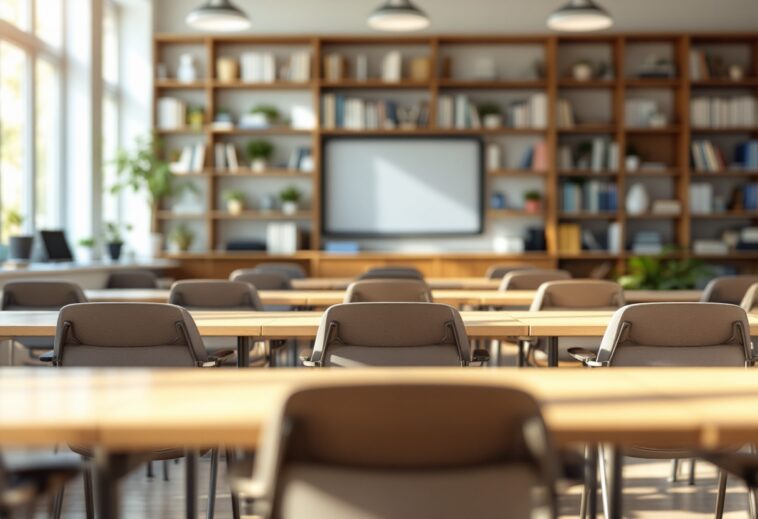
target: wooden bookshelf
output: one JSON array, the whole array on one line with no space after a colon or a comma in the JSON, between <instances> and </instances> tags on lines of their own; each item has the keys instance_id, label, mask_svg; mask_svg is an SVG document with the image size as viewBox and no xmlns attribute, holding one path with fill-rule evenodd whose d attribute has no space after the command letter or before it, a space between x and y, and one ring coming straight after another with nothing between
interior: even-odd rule
<instances>
[{"instance_id":1,"label":"wooden bookshelf","mask_svg":"<svg viewBox=\"0 0 758 519\"><path fill-rule=\"evenodd\" d=\"M165 95L184 95L203 100L207 125L202 129L155 130L165 142L205 142L207 160L202 174L182 176L206 180L205 210L194 214L173 213L165 207L157 212L153 227L161 229L181 221L202 221L208 258L221 258L225 254L212 252L221 247L222 227L235 220L255 222L290 220L308 230L310 251L314 254L323 247L320 225L321 203L321 147L325 137L356 135L475 136L486 142L508 142L512 139L545 140L548 149L549 167L544 171L508 167L486 172L487 184L484 200L488 207L493 182L508 183L538 178L545 194L541 213L528 213L518 208L485 210L486 227L508 219L539 218L544 222L547 250L537 256L544 266L568 266L580 262L612 262L617 271L623 271L625 260L633 254L626 249L637 225L656 224L661 220L672 226L672 244L682 249L672 257L693 257L688 250L694 233L693 224L758 218L758 211L730 211L705 215L689 213L689 186L692 181L736 184L758 180L758 171L695 172L689 163L693 139L757 137L758 127L699 128L690 125L690 100L693 95L758 95L758 33L648 33L603 35L536 35L328 36L312 35L284 36L265 35L206 36L157 33L154 37L154 66L177 49L191 48L204 62L201 79L186 84L173 79L156 80L153 85L155 121L158 98ZM528 95L537 91L546 94L549 103L546 128L508 128L452 129L435 127L439 95ZM353 92L378 99L406 95L423 95L430 107L428 128L385 130L324 129L320 124L322 95ZM327 81L320 68L324 54L349 47L374 51L378 48L412 48L415 55L429 56L433 63L431 77L422 81L407 79L391 83L379 79ZM260 129L215 129L209 124L227 96L301 95L310 99L317 126L308 131L285 126ZM217 78L215 63L228 47L300 48L310 52L312 79L306 82L276 81L268 83L222 82ZM307 173L275 167L259 173L244 167L234 173L213 168L213 146L220 142L240 143L256 137L287 138L311 149L315 170ZM308 208L293 215L248 210L237 216L228 214L218 203L223 185L233 179L239 182L308 182L311 192ZM527 47L540 51L544 72L542 76L479 80L466 76L444 75L444 57L478 46L485 47L494 57ZM558 170L556 156L561 142L587 140L597 135L614 140L622 152L618 171ZM690 80L689 50L736 43L749 47L750 61L741 80L718 78ZM557 226L564 221L596 226L618 221L625 250L619 252L589 251L570 255L558 251ZM619 210L606 213L564 213L560 206L561 184L572 177L615 183ZM627 187L636 182L666 182L683 211L677 215L644 214L631 216L623 210ZM650 92L663 93L671 98L670 123L662 128L629 128L624 119L626 98L647 96ZM556 104L559 98L597 94L610 98L606 123L583 122L567 128L557 126ZM565 57L583 46L602 49L612 72L611 77L578 80L567 75ZM660 44L675 65L674 77L637 78L632 57L641 47ZM652 161L665 163L665 169L626 171L622 154L629 143L638 146ZM748 263L758 256L751 252L703 258ZM497 262L498 255L484 252L478 260Z\"/></svg>"}]
</instances>

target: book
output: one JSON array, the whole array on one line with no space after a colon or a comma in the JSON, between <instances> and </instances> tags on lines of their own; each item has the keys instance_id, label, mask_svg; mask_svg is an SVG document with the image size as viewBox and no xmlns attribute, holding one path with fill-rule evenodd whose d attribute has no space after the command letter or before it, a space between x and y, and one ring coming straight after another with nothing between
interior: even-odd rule
<instances>
[{"instance_id":1,"label":"book","mask_svg":"<svg viewBox=\"0 0 758 519\"><path fill-rule=\"evenodd\" d=\"M387 52L382 61L381 74L382 81L388 83L396 83L401 81L402 77L402 53L398 50Z\"/></svg>"},{"instance_id":2,"label":"book","mask_svg":"<svg viewBox=\"0 0 758 519\"><path fill-rule=\"evenodd\" d=\"M236 149L234 145L230 143L226 143L226 153L228 169L231 172L236 172L239 170L239 166Z\"/></svg>"}]
</instances>

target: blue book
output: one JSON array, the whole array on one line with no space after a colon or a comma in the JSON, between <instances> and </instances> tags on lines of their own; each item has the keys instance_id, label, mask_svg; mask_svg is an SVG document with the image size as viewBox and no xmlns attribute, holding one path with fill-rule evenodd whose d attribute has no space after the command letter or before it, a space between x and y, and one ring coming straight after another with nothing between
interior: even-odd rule
<instances>
[{"instance_id":1,"label":"blue book","mask_svg":"<svg viewBox=\"0 0 758 519\"><path fill-rule=\"evenodd\" d=\"M345 100L343 95L337 95L335 99L336 111L336 127L340 128L344 127L344 119L345 115L344 111Z\"/></svg>"}]
</instances>

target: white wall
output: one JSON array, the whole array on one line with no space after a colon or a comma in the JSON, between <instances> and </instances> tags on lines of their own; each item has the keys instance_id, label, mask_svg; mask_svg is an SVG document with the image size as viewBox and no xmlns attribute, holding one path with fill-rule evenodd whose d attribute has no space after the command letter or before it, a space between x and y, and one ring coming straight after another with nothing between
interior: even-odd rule
<instances>
[{"instance_id":1,"label":"white wall","mask_svg":"<svg viewBox=\"0 0 758 519\"><path fill-rule=\"evenodd\" d=\"M610 11L616 22L614 31L683 31L698 30L721 31L758 30L758 0L600 0L601 5ZM383 0L234 0L237 5L248 13L254 23L250 33L360 33L373 32L366 25L366 16ZM433 23L428 33L510 33L547 32L545 21L548 14L567 0L417 0L418 5L428 13ZM154 0L156 30L162 32L191 32L183 22L187 12L203 2L199 0Z\"/></svg>"}]
</instances>

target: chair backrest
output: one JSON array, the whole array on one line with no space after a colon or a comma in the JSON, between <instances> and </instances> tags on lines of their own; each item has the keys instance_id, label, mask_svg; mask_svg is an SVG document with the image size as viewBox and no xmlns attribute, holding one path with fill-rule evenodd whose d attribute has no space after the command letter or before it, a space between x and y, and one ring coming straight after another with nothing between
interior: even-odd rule
<instances>
[{"instance_id":1,"label":"chair backrest","mask_svg":"<svg viewBox=\"0 0 758 519\"><path fill-rule=\"evenodd\" d=\"M494 265L488 268L485 274L485 278L494 280L497 279L501 279L507 274L511 272L523 270L531 270L535 268L528 265Z\"/></svg>"},{"instance_id":2,"label":"chair backrest","mask_svg":"<svg viewBox=\"0 0 758 519\"><path fill-rule=\"evenodd\" d=\"M368 279L354 282L349 285L345 294L344 303L369 302L432 302L432 293L424 281L413 279Z\"/></svg>"},{"instance_id":3,"label":"chair backrest","mask_svg":"<svg viewBox=\"0 0 758 519\"><path fill-rule=\"evenodd\" d=\"M207 354L200 335L192 318L186 310L174 305L154 303L84 303L65 306L59 313L54 348L57 364L66 367L195 367L207 361Z\"/></svg>"},{"instance_id":4,"label":"chair backrest","mask_svg":"<svg viewBox=\"0 0 758 519\"><path fill-rule=\"evenodd\" d=\"M424 280L423 276L420 271L412 267L377 267L370 269L359 276L358 280L373 279L411 279Z\"/></svg>"},{"instance_id":5,"label":"chair backrest","mask_svg":"<svg viewBox=\"0 0 758 519\"><path fill-rule=\"evenodd\" d=\"M3 288L2 305L1 311L16 311L43 310L56 311L69 304L82 303L87 301L85 294L77 284L63 281L41 280L20 280L6 283Z\"/></svg>"},{"instance_id":6,"label":"chair backrest","mask_svg":"<svg viewBox=\"0 0 758 519\"><path fill-rule=\"evenodd\" d=\"M706 286L701 297L701 302L707 302L726 303L739 305L748 289L752 285L758 282L758 275L739 275L737 276L723 276L712 279Z\"/></svg>"},{"instance_id":7,"label":"chair backrest","mask_svg":"<svg viewBox=\"0 0 758 519\"><path fill-rule=\"evenodd\" d=\"M751 313L757 305L758 295L758 283L753 283L746 292L740 304L740 305L747 313Z\"/></svg>"},{"instance_id":8,"label":"chair backrest","mask_svg":"<svg viewBox=\"0 0 758 519\"><path fill-rule=\"evenodd\" d=\"M126 271L114 272L110 274L105 288L114 289L153 289L158 288L158 278L156 274L150 271L144 270L136 270L132 271Z\"/></svg>"},{"instance_id":9,"label":"chair backrest","mask_svg":"<svg viewBox=\"0 0 758 519\"><path fill-rule=\"evenodd\" d=\"M615 310L625 305L624 292L622 287L617 283L612 281L579 279L581 280L563 280L546 282L540 285L530 308L531 311L561 310L575 309L580 310Z\"/></svg>"},{"instance_id":10,"label":"chair backrest","mask_svg":"<svg viewBox=\"0 0 758 519\"><path fill-rule=\"evenodd\" d=\"M537 269L530 269L528 270L520 270L511 272L505 275L500 285L499 290L503 291L508 290L537 290L539 286L546 282L560 280L570 279L572 275L568 272L563 270Z\"/></svg>"},{"instance_id":11,"label":"chair backrest","mask_svg":"<svg viewBox=\"0 0 758 519\"><path fill-rule=\"evenodd\" d=\"M174 283L169 294L169 303L193 310L262 310L262 305L254 285L240 281L216 280L182 280Z\"/></svg>"},{"instance_id":12,"label":"chair backrest","mask_svg":"<svg viewBox=\"0 0 758 519\"><path fill-rule=\"evenodd\" d=\"M746 311L735 305L716 303L642 303L626 306L616 311L604 335L598 354L597 361L616 366L682 366L699 367L722 366L743 366L750 361L752 355Z\"/></svg>"},{"instance_id":13,"label":"chair backrest","mask_svg":"<svg viewBox=\"0 0 758 519\"><path fill-rule=\"evenodd\" d=\"M270 517L285 519L316 516L340 519L351 517L391 517L401 519L425 517L492 517L504 514L510 518L556 517L555 497L556 457L537 402L529 395L513 388L484 386L398 383L389 385L357 385L305 388L289 396L279 413L279 420L266 429L255 463L255 474L262 477L264 498L255 504L271 512ZM468 441L472 430L478 431L476 441Z\"/></svg>"},{"instance_id":14,"label":"chair backrest","mask_svg":"<svg viewBox=\"0 0 758 519\"><path fill-rule=\"evenodd\" d=\"M351 303L331 306L322 316L311 358L315 365L345 367L374 366L457 366L466 365L471 361L472 353L462 320L458 311L447 305L431 303Z\"/></svg>"},{"instance_id":15,"label":"chair backrest","mask_svg":"<svg viewBox=\"0 0 758 519\"><path fill-rule=\"evenodd\" d=\"M284 274L290 279L302 279L307 277L307 274L304 268L300 265L296 263L286 262L264 262L256 265L255 269L264 272L278 272Z\"/></svg>"},{"instance_id":16,"label":"chair backrest","mask_svg":"<svg viewBox=\"0 0 758 519\"><path fill-rule=\"evenodd\" d=\"M263 271L256 269L239 269L232 272L229 277L230 280L244 282L251 284L258 290L291 290L292 288L290 277L281 272L269 271Z\"/></svg>"}]
</instances>

